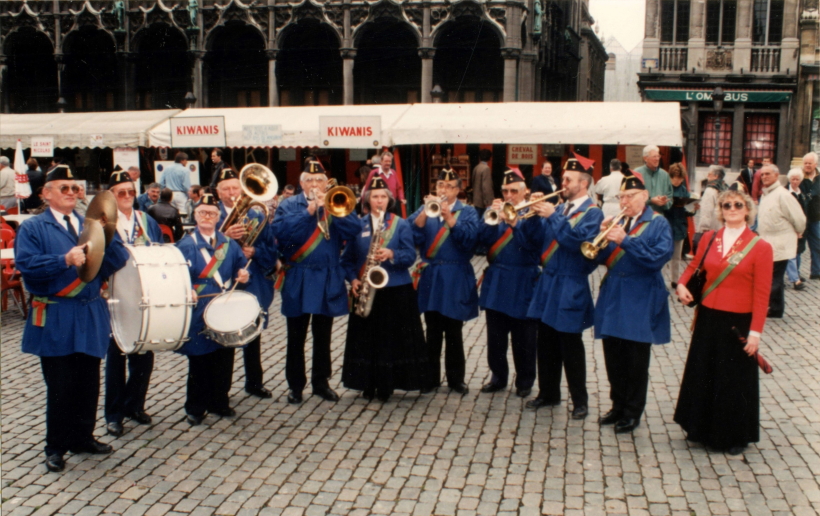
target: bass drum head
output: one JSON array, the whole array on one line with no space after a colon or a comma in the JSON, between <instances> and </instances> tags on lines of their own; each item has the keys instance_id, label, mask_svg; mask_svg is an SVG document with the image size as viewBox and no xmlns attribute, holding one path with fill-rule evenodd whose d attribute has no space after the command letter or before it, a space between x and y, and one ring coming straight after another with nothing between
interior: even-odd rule
<instances>
[{"instance_id":1,"label":"bass drum head","mask_svg":"<svg viewBox=\"0 0 820 516\"><path fill-rule=\"evenodd\" d=\"M215 332L226 333L240 331L253 323L259 317L260 306L255 296L246 292L236 290L232 292L222 294L211 301L206 308L204 314L204 321L208 328Z\"/></svg>"},{"instance_id":2,"label":"bass drum head","mask_svg":"<svg viewBox=\"0 0 820 516\"><path fill-rule=\"evenodd\" d=\"M138 262L133 253L133 247L124 246L129 253L129 257L124 267L115 273L110 280L110 300L114 301L109 303L110 315L113 335L117 344L124 353L132 353L136 351L136 342L140 339L145 313L140 310L140 304L144 294L141 283Z\"/></svg>"}]
</instances>

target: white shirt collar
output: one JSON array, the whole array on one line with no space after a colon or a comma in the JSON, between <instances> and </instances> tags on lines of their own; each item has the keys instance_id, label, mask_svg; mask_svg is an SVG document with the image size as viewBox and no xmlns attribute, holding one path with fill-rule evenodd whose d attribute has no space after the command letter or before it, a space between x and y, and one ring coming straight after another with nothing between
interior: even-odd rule
<instances>
[{"instance_id":1,"label":"white shirt collar","mask_svg":"<svg viewBox=\"0 0 820 516\"><path fill-rule=\"evenodd\" d=\"M49 207L50 211L57 221L59 223L63 226L64 229L68 230L65 219L63 218L64 214L59 212L53 208ZM72 212L69 216L73 226L79 236L80 230L79 226L80 226L78 217Z\"/></svg>"},{"instance_id":2,"label":"white shirt collar","mask_svg":"<svg viewBox=\"0 0 820 516\"><path fill-rule=\"evenodd\" d=\"M379 173L384 176L386 177L390 177L392 175L393 171L392 169L388 169L388 170L386 173L383 168L379 167Z\"/></svg>"},{"instance_id":3,"label":"white shirt collar","mask_svg":"<svg viewBox=\"0 0 820 516\"><path fill-rule=\"evenodd\" d=\"M567 216L570 216L576 212L581 206L586 201L587 197L581 197L583 198L576 199L572 201L567 201L567 203L571 203L572 204L572 208L570 210L567 214ZM566 209L564 208L563 207L562 212L563 214L563 209Z\"/></svg>"}]
</instances>

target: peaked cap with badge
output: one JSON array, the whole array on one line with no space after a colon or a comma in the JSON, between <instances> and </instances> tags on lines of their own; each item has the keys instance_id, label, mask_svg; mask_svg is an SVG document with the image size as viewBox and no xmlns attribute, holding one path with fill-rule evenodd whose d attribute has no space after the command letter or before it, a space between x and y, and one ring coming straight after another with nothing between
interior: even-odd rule
<instances>
[{"instance_id":1,"label":"peaked cap with badge","mask_svg":"<svg viewBox=\"0 0 820 516\"><path fill-rule=\"evenodd\" d=\"M218 180L217 184L225 180L234 179L239 179L239 177L233 169L226 167L220 171Z\"/></svg>"},{"instance_id":2,"label":"peaked cap with badge","mask_svg":"<svg viewBox=\"0 0 820 516\"><path fill-rule=\"evenodd\" d=\"M125 171L118 165L117 165L110 176L108 184L109 189L119 184L132 182L130 175Z\"/></svg>"},{"instance_id":3,"label":"peaked cap with badge","mask_svg":"<svg viewBox=\"0 0 820 516\"><path fill-rule=\"evenodd\" d=\"M73 173L69 165L63 164L58 164L48 171L45 182L47 183L51 181L60 180L75 180L76 178Z\"/></svg>"},{"instance_id":4,"label":"peaked cap with badge","mask_svg":"<svg viewBox=\"0 0 820 516\"><path fill-rule=\"evenodd\" d=\"M453 169L448 167L441 170L438 175L437 180L440 181L454 181L458 180L458 176Z\"/></svg>"},{"instance_id":5,"label":"peaked cap with badge","mask_svg":"<svg viewBox=\"0 0 820 516\"><path fill-rule=\"evenodd\" d=\"M633 175L624 176L624 177L621 183L620 191L633 190L647 190L642 180L637 177Z\"/></svg>"},{"instance_id":6,"label":"peaked cap with badge","mask_svg":"<svg viewBox=\"0 0 820 516\"><path fill-rule=\"evenodd\" d=\"M382 177L378 176L374 176L372 179L368 188L369 190L382 189L389 189L387 184Z\"/></svg>"},{"instance_id":7,"label":"peaked cap with badge","mask_svg":"<svg viewBox=\"0 0 820 516\"><path fill-rule=\"evenodd\" d=\"M199 201L196 205L196 207L203 206L203 205L208 206L213 206L218 208L219 206L218 201L214 195L210 193L203 193Z\"/></svg>"},{"instance_id":8,"label":"peaked cap with badge","mask_svg":"<svg viewBox=\"0 0 820 516\"><path fill-rule=\"evenodd\" d=\"M303 171L310 174L326 174L326 171L321 162L317 160L311 160L307 162Z\"/></svg>"},{"instance_id":9,"label":"peaked cap with badge","mask_svg":"<svg viewBox=\"0 0 820 516\"><path fill-rule=\"evenodd\" d=\"M519 171L510 169L504 172L504 176L502 181L502 185L507 185L512 183L521 182L525 182L525 178L521 174Z\"/></svg>"}]
</instances>

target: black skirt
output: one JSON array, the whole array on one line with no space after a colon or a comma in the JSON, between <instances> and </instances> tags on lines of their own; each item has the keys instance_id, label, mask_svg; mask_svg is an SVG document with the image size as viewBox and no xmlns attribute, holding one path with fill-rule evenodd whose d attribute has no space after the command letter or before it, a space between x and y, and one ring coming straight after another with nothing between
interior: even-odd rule
<instances>
[{"instance_id":1,"label":"black skirt","mask_svg":"<svg viewBox=\"0 0 820 516\"><path fill-rule=\"evenodd\" d=\"M758 368L756 360L743 351L743 345L731 329L735 326L743 336L748 335L752 317L751 313L741 314L715 310L700 305L682 382L674 419L687 433L687 439L714 448L723 450L738 446L742 447L759 440L759 391Z\"/></svg>"},{"instance_id":2,"label":"black skirt","mask_svg":"<svg viewBox=\"0 0 820 516\"><path fill-rule=\"evenodd\" d=\"M416 293L411 284L387 287L377 290L370 315L363 319L352 312L349 317L347 337L343 364L342 381L346 388L357 390L377 389L391 391L396 389L409 391L430 388L434 385L430 363L430 356L423 332Z\"/></svg>"}]
</instances>

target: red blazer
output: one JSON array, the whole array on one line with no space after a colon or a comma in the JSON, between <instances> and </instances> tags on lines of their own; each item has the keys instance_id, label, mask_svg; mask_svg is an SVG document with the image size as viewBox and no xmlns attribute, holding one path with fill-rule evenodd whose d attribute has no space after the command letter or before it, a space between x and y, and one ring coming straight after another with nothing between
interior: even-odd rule
<instances>
[{"instance_id":1,"label":"red blazer","mask_svg":"<svg viewBox=\"0 0 820 516\"><path fill-rule=\"evenodd\" d=\"M701 303L708 308L737 313L752 313L751 331L762 332L766 320L773 273L773 251L771 245L760 239L749 253ZM720 243L725 229L720 229L706 257L703 267L707 276L705 291L727 265L726 259L732 255L723 258ZM712 237L713 231L708 231L702 236L696 258L691 261L678 282L685 285L701 261L708 243ZM742 250L755 235L750 229L746 228L738 239L735 249Z\"/></svg>"}]
</instances>

